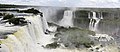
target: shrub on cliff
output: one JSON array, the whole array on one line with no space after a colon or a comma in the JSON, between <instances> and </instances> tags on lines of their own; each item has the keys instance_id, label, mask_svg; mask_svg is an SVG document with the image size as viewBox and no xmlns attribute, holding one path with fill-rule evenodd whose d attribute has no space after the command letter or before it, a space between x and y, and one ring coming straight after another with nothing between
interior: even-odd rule
<instances>
[{"instance_id":1,"label":"shrub on cliff","mask_svg":"<svg viewBox=\"0 0 120 52\"><path fill-rule=\"evenodd\" d=\"M80 48L80 46L82 46L83 44L83 46L88 48L95 43L90 39L89 35L95 35L95 32L89 30L76 28L77 27L74 27L70 28L61 28L60 30L60 27L58 32L60 32L56 35L54 36L61 39L57 41L63 44L64 44L65 47L72 48L77 47L75 48Z\"/></svg>"},{"instance_id":2,"label":"shrub on cliff","mask_svg":"<svg viewBox=\"0 0 120 52\"><path fill-rule=\"evenodd\" d=\"M11 25L11 23L15 25L22 25L27 24L27 21L25 21L25 18L12 18L7 21L10 23Z\"/></svg>"},{"instance_id":3,"label":"shrub on cliff","mask_svg":"<svg viewBox=\"0 0 120 52\"><path fill-rule=\"evenodd\" d=\"M57 42L52 42L54 43L48 44L44 47L51 49L52 47L54 49L60 46Z\"/></svg>"},{"instance_id":4,"label":"shrub on cliff","mask_svg":"<svg viewBox=\"0 0 120 52\"><path fill-rule=\"evenodd\" d=\"M2 12L1 14L0 12L0 16L3 16Z\"/></svg>"},{"instance_id":5,"label":"shrub on cliff","mask_svg":"<svg viewBox=\"0 0 120 52\"><path fill-rule=\"evenodd\" d=\"M41 12L33 8L27 10L23 10L19 11L21 13L31 13L36 14L41 13Z\"/></svg>"},{"instance_id":6,"label":"shrub on cliff","mask_svg":"<svg viewBox=\"0 0 120 52\"><path fill-rule=\"evenodd\" d=\"M9 19L14 18L14 15L12 14L8 14L4 16L2 20L6 20Z\"/></svg>"},{"instance_id":7,"label":"shrub on cliff","mask_svg":"<svg viewBox=\"0 0 120 52\"><path fill-rule=\"evenodd\" d=\"M27 24L27 21L25 21L25 18L14 18L16 17L12 14L8 14L4 15L2 20L8 20L3 23L9 22L9 24L19 25L23 25Z\"/></svg>"},{"instance_id":8,"label":"shrub on cliff","mask_svg":"<svg viewBox=\"0 0 120 52\"><path fill-rule=\"evenodd\" d=\"M4 36L0 36L0 39L7 39L9 37L5 35Z\"/></svg>"}]
</instances>

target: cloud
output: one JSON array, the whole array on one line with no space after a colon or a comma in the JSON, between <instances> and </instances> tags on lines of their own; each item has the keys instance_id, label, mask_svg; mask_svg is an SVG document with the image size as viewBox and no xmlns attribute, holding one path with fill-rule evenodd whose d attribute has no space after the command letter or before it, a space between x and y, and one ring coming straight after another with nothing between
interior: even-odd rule
<instances>
[{"instance_id":1,"label":"cloud","mask_svg":"<svg viewBox=\"0 0 120 52\"><path fill-rule=\"evenodd\" d=\"M89 6L94 7L120 7L120 1L118 0L0 0L0 3L15 4L22 5L32 5L45 6L61 6L65 7L63 6L74 7L81 7L82 6L91 7Z\"/></svg>"}]
</instances>

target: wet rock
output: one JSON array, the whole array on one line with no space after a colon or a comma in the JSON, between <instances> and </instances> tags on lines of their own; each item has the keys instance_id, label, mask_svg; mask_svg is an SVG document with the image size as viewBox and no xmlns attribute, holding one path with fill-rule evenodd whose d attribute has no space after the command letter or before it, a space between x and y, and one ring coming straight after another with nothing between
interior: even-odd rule
<instances>
[{"instance_id":1,"label":"wet rock","mask_svg":"<svg viewBox=\"0 0 120 52\"><path fill-rule=\"evenodd\" d=\"M52 41L53 39L56 43L59 39L60 38L52 38Z\"/></svg>"},{"instance_id":2,"label":"wet rock","mask_svg":"<svg viewBox=\"0 0 120 52\"><path fill-rule=\"evenodd\" d=\"M96 48L96 50L99 50L99 48Z\"/></svg>"},{"instance_id":3,"label":"wet rock","mask_svg":"<svg viewBox=\"0 0 120 52\"><path fill-rule=\"evenodd\" d=\"M52 42L54 43L48 44L44 47L51 49L54 49L59 47L60 45L56 42Z\"/></svg>"},{"instance_id":4,"label":"wet rock","mask_svg":"<svg viewBox=\"0 0 120 52\"><path fill-rule=\"evenodd\" d=\"M46 31L43 33L47 34L51 33L51 30L50 32L47 28Z\"/></svg>"},{"instance_id":5,"label":"wet rock","mask_svg":"<svg viewBox=\"0 0 120 52\"><path fill-rule=\"evenodd\" d=\"M56 24L51 22L47 22L49 26L55 26L59 27L60 26Z\"/></svg>"},{"instance_id":6,"label":"wet rock","mask_svg":"<svg viewBox=\"0 0 120 52\"><path fill-rule=\"evenodd\" d=\"M40 16L43 17L43 13L40 13Z\"/></svg>"},{"instance_id":7,"label":"wet rock","mask_svg":"<svg viewBox=\"0 0 120 52\"><path fill-rule=\"evenodd\" d=\"M59 33L57 33L53 36L58 37L62 35L63 34Z\"/></svg>"},{"instance_id":8,"label":"wet rock","mask_svg":"<svg viewBox=\"0 0 120 52\"><path fill-rule=\"evenodd\" d=\"M7 39L9 37L7 36L0 36L0 39Z\"/></svg>"},{"instance_id":9,"label":"wet rock","mask_svg":"<svg viewBox=\"0 0 120 52\"><path fill-rule=\"evenodd\" d=\"M102 47L103 47L103 45L99 45Z\"/></svg>"},{"instance_id":10,"label":"wet rock","mask_svg":"<svg viewBox=\"0 0 120 52\"><path fill-rule=\"evenodd\" d=\"M41 43L36 43L39 44Z\"/></svg>"},{"instance_id":11,"label":"wet rock","mask_svg":"<svg viewBox=\"0 0 120 52\"><path fill-rule=\"evenodd\" d=\"M46 34L50 34L48 32L44 32Z\"/></svg>"}]
</instances>

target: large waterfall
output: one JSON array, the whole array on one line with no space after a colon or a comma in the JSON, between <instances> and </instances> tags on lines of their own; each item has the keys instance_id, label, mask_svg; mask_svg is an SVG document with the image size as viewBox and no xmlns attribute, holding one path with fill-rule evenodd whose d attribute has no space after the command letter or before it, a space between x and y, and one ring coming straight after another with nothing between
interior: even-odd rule
<instances>
[{"instance_id":1,"label":"large waterfall","mask_svg":"<svg viewBox=\"0 0 120 52\"><path fill-rule=\"evenodd\" d=\"M92 52L97 52L97 50L101 50L99 52L103 52L104 51L104 52L113 52L113 51L110 51L111 48L116 48L112 50L117 50L116 47L109 47L109 46L104 46L102 45L102 42L103 44L107 44L109 41L114 40L114 38L112 36L110 36L108 34L102 34L102 33L100 33L98 34L99 29L98 29L100 21L103 19L103 15L102 15L102 12L96 12L96 11L92 11L87 14L89 19L88 20L90 19L90 21L89 21L89 29L87 30L83 28L77 28L77 27L74 27L73 22L75 20L73 18L75 16L76 13L72 13L75 12L73 10L66 10L64 12L63 18L60 20L58 24L51 23L46 20L47 17L49 21L49 18L53 18L51 16L47 15L47 13L50 13L48 11L46 11L44 13L46 13L46 14L43 14L43 17L39 15L29 15L29 16L22 16L23 18L25 18L26 21L27 21L27 24L22 26L12 26L9 24L9 26L7 26L8 25L8 23L5 24L0 24L0 33L2 32L3 35L5 33L5 36L7 36L7 38L6 39L0 39L0 52L90 52L91 51L91 49L93 49ZM95 39L95 42L97 45L90 45L91 47L87 48L87 47L84 47L84 44L83 45L82 44L80 44L82 41L80 43L76 43L75 41L79 42L80 39L79 39L79 37L83 37L84 39L83 39L84 40L83 42L85 41L85 43L88 41L84 40L85 38L89 38L90 37L90 39ZM61 45L58 47L54 49L54 48L53 49L52 48L49 49L49 48L46 47L46 45L51 44L51 43L54 43L55 41L58 41L57 44ZM75 48L72 49L72 48L70 48L66 46L71 46L72 47L71 45L72 45L73 42L74 45L77 45ZM66 44L61 43L62 41L59 41L60 39L62 37L63 38L63 41L65 38L66 40L64 41ZM60 32L58 32L59 31L59 28L62 29L63 31L66 31L66 32L63 32L63 34L61 33L61 31ZM58 40L54 40L54 39L57 39L57 37L55 37L55 35L58 36L60 35L61 37L58 38ZM88 34L87 35L85 34L85 37L84 37L84 33L91 33L89 35ZM100 48L97 47L95 47L98 46L99 44L102 45L101 47L99 46ZM67 38L69 38L70 39L67 43ZM77 48L77 46L81 46L80 48ZM69 41L70 45L67 45ZM76 39L71 39L71 38L76 38ZM70 32L68 31L67 30L69 30L70 29ZM70 42L70 40L72 41L72 43ZM95 34L94 36L92 34ZM91 16L91 14L93 15ZM74 31L72 32L72 30ZM76 31L78 31L77 33ZM82 31L81 33L80 31ZM12 32L11 34L10 32ZM64 33L66 34L64 35ZM72 35L71 33L73 33ZM0 36L0 38L2 37ZM86 37L86 36L88 36L88 37ZM70 36L71 38L69 38ZM99 43L98 45L97 43ZM54 46L54 44L52 46ZM71 27L71 28L68 28ZM79 32L80 32L80 35ZM56 34L59 34L59 35ZM111 44L111 43L108 43ZM61 27L61 26L63 26ZM74 29L74 28L76 28ZM66 30L66 29L68 29ZM78 29L76 30L76 29ZM6 34L8 34L6 35ZM67 35L67 34L69 34ZM65 36L66 35L66 37ZM74 36L76 36L74 37ZM66 37L68 37L66 38ZM102 41L100 42L100 41ZM101 47L103 47L101 48ZM43 9L44 10L44 9ZM54 12L55 13L55 12ZM85 13L86 14L86 13ZM98 14L98 15L97 14ZM46 16L45 15L46 15ZM48 17L49 16L49 17ZM81 19L80 19L81 20ZM1 22L1 21L0 21ZM75 31L74 30L75 30ZM67 32L67 33L66 32ZM75 33L74 32L75 32ZM95 33L96 33L96 34ZM0 34L1 35L1 34ZM82 39L82 38L81 39ZM77 41L78 40L78 41ZM66 42L65 41L66 41ZM60 43L59 43L60 42ZM97 43L96 43L97 42ZM103 42L104 42L104 43ZM107 42L107 43L106 43ZM79 45L80 44L80 45ZM73 47L74 47L74 46ZM82 48L81 47L82 47ZM95 51L94 51L95 50Z\"/></svg>"},{"instance_id":2,"label":"large waterfall","mask_svg":"<svg viewBox=\"0 0 120 52\"><path fill-rule=\"evenodd\" d=\"M72 10L68 10L64 12L64 14L63 19L59 22L60 26L69 27L73 27L73 11Z\"/></svg>"},{"instance_id":3,"label":"large waterfall","mask_svg":"<svg viewBox=\"0 0 120 52\"><path fill-rule=\"evenodd\" d=\"M25 17L27 21L29 21L28 25L27 25L20 27L17 28L18 29L17 32L13 33L14 34L10 34L6 35L9 37L6 39L1 39L0 42L1 45L0 46L1 46L0 51L1 52L42 52L40 51L45 52L79 52L79 50L75 49L72 50L60 48L54 49L46 49L42 47L47 44L54 42L51 40L53 37L53 35L45 35L44 32L43 28L44 30L43 25L44 21L41 21L46 18L41 17L38 15L36 16L24 16L24 19ZM86 50L82 50L80 51L86 52ZM51 30L52 30L50 26L49 28ZM12 28L15 29L16 29L16 28Z\"/></svg>"},{"instance_id":4,"label":"large waterfall","mask_svg":"<svg viewBox=\"0 0 120 52\"><path fill-rule=\"evenodd\" d=\"M43 45L50 43L50 41L51 37L44 34L42 26L43 25L41 19L42 18L38 15L39 16L25 16L24 19L25 17L27 21L28 20L30 23L28 25L21 27L17 30L18 31L13 34L6 35L9 37L7 39L1 40L0 39L0 43L4 45L4 46L1 47L4 48L4 49L0 50L3 52L37 52L41 51L42 47L40 46ZM6 48L3 47L7 46L7 48ZM7 50L6 49L9 49L9 51Z\"/></svg>"}]
</instances>

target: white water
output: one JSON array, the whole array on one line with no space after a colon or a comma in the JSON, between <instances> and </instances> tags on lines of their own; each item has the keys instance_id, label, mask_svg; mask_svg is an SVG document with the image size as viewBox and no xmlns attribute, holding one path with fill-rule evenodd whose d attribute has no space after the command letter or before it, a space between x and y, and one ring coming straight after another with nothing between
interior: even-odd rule
<instances>
[{"instance_id":1,"label":"white water","mask_svg":"<svg viewBox=\"0 0 120 52\"><path fill-rule=\"evenodd\" d=\"M37 16L27 16L23 17L27 19L26 20L30 22L28 25L20 27L19 28L14 34L12 34L6 35L9 37L6 39L2 39L0 40L0 44L2 44L1 48L2 47L1 49L0 47L0 52L79 52L79 50L75 49L72 50L59 48L55 49L46 49L41 46L44 45L54 42L51 40L53 37L53 35L45 35L43 31L42 24L43 26L43 23L40 16L39 15ZM48 28L52 31L52 30L55 31L56 29L56 27L52 27ZM86 52L86 50L81 50L82 52Z\"/></svg>"},{"instance_id":2,"label":"white water","mask_svg":"<svg viewBox=\"0 0 120 52\"><path fill-rule=\"evenodd\" d=\"M43 17L41 17L43 24L42 22L43 27L42 25L43 28L43 31L46 32L46 30L49 30L49 27L46 19L43 15Z\"/></svg>"},{"instance_id":3,"label":"white water","mask_svg":"<svg viewBox=\"0 0 120 52\"><path fill-rule=\"evenodd\" d=\"M109 36L108 34L97 33L98 32L98 26L101 19L103 19L102 13L98 13L99 16L98 17L96 16L96 12L92 12L93 13L93 16L92 17L90 17L90 13L88 13L88 17L90 19L89 28L92 31L96 32L95 36L90 36L94 38L97 38L99 42L99 43L101 46L102 44L106 44L104 45L104 48L101 48L99 47L99 50L94 49L96 48L96 46L91 47L90 49L93 49L93 52L96 52L99 51L99 52L114 52L115 51L115 49L112 48L113 49L109 48L110 45L110 43L103 43L104 42L114 41L114 38L112 36ZM112 44L114 43L114 44L117 44L115 42L112 42ZM118 49L116 49L116 52L119 52L117 51ZM108 46L108 47L107 46ZM113 46L114 47L114 46ZM106 48L105 47L106 47ZM116 48L116 47L115 47Z\"/></svg>"},{"instance_id":4,"label":"white water","mask_svg":"<svg viewBox=\"0 0 120 52\"><path fill-rule=\"evenodd\" d=\"M2 44L2 49L0 49L0 52L90 52L86 49L79 50L75 49L70 49L72 50L68 49L64 49L60 48L54 49L45 49L42 47L40 46L48 44L54 42L51 40L53 37L53 35L45 35L44 32L43 28L44 22L45 24L47 23L40 18L43 18L38 15L37 16L27 16L23 17L27 19L26 20L30 22L28 25L20 27L18 28L20 29L16 30L18 31L13 34L8 35L8 38L3 40L0 40L0 44ZM71 13L68 15L71 15L70 16L71 19L68 18L68 16L63 21L67 20L66 21L66 22L70 23L66 25L70 25L71 23L74 24L71 22L72 16L71 18L72 14L71 16L72 13L71 11L67 11L64 13L68 12ZM52 26L48 28L51 30L49 31L56 31L56 27ZM3 28L0 28L1 31ZM95 12L94 15L95 17ZM93 18L95 18L94 16ZM3 27L5 28L7 27ZM4 29L6 30L8 29Z\"/></svg>"},{"instance_id":5,"label":"white water","mask_svg":"<svg viewBox=\"0 0 120 52\"><path fill-rule=\"evenodd\" d=\"M89 20L90 18L89 28L89 29L93 31L97 31L98 25L101 19L103 19L102 14L99 14L99 17L96 16L96 12L91 12L94 14L92 15L94 16L90 17L90 12L88 15Z\"/></svg>"},{"instance_id":6,"label":"white water","mask_svg":"<svg viewBox=\"0 0 120 52\"><path fill-rule=\"evenodd\" d=\"M59 23L60 26L69 27L73 27L73 11L72 10L68 10L64 12L64 14L63 18Z\"/></svg>"},{"instance_id":7,"label":"white water","mask_svg":"<svg viewBox=\"0 0 120 52\"><path fill-rule=\"evenodd\" d=\"M19 29L16 33L8 35L8 38L3 40L1 40L1 43L7 46L8 47L10 52L40 52L42 48L41 45L45 45L51 43L52 42L51 39L53 36L45 35L43 31L41 18L38 14L38 16L27 16L25 17L27 21L28 20L30 22L32 22L27 25L19 28ZM5 50L3 49L1 50L0 51L4 52L3 51ZM4 51L7 52L9 51Z\"/></svg>"},{"instance_id":8,"label":"white water","mask_svg":"<svg viewBox=\"0 0 120 52\"><path fill-rule=\"evenodd\" d=\"M5 44L1 44L0 46L3 48L0 48L0 52L10 52L9 49Z\"/></svg>"},{"instance_id":9,"label":"white water","mask_svg":"<svg viewBox=\"0 0 120 52\"><path fill-rule=\"evenodd\" d=\"M114 40L114 38L113 37L108 35L109 34L99 34L97 33L98 29L98 26L101 19L103 19L102 13L98 13L99 16L97 18L96 13L97 12L93 12L92 11L93 15L94 16L90 17L90 13L88 13L88 17L90 20L89 29L96 32L96 35L92 37L100 38L101 37L105 37L105 39L99 39L99 41L107 41Z\"/></svg>"}]
</instances>

